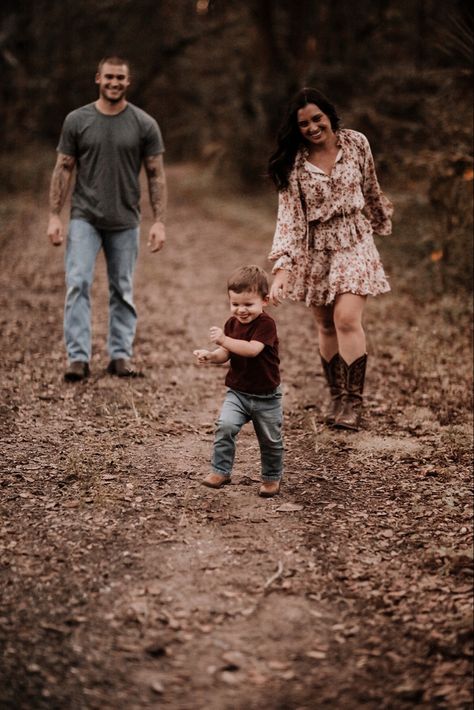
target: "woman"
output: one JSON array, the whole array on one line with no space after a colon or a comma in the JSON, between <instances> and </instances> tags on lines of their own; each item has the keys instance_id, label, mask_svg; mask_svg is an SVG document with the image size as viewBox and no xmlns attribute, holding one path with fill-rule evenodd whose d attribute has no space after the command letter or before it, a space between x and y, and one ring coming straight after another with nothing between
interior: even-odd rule
<instances>
[{"instance_id":1,"label":"woman","mask_svg":"<svg viewBox=\"0 0 474 710\"><path fill-rule=\"evenodd\" d=\"M279 192L279 205L276 229L269 259L275 262L273 269L275 276L270 292L271 301L277 305L287 296L311 307L316 323L321 360L331 395L330 404L325 414L325 422L336 427L357 430L359 426L367 359L365 335L362 324L362 316L367 296L381 294L390 290L372 234L387 235L391 233L392 206L380 189L369 144L365 136L357 131L340 128L340 120L334 107L324 95L315 89L304 88L293 98L278 136L278 147L269 160L269 173Z\"/></svg>"}]
</instances>

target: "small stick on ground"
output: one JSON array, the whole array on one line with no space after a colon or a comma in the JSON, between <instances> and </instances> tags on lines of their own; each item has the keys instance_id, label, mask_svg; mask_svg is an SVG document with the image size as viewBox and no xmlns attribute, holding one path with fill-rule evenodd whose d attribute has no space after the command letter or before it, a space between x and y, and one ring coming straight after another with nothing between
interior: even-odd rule
<instances>
[{"instance_id":1,"label":"small stick on ground","mask_svg":"<svg viewBox=\"0 0 474 710\"><path fill-rule=\"evenodd\" d=\"M283 571L283 563L280 561L278 561L278 565L277 570L272 576L268 578L263 587L264 591L266 591L274 581L275 581L282 575Z\"/></svg>"}]
</instances>

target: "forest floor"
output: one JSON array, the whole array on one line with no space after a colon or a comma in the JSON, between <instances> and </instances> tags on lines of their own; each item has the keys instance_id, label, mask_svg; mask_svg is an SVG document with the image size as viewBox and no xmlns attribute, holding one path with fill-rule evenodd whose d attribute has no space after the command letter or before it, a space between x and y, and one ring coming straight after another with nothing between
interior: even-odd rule
<instances>
[{"instance_id":1,"label":"forest floor","mask_svg":"<svg viewBox=\"0 0 474 710\"><path fill-rule=\"evenodd\" d=\"M192 166L171 166L168 242L160 255L148 255L144 237L135 284L139 317L135 361L147 373L144 378L125 382L106 375L107 288L103 258L99 259L94 287L94 348L91 377L84 383L64 383L65 356L62 338L63 250L50 247L45 236L47 189L2 203L1 303L2 365L0 370L2 451L0 482L0 706L5 709L314 710L318 708L472 708L472 501L470 495L472 449L470 307L463 294L430 296L431 282L424 288L409 248L417 235L406 226L424 204L411 195L400 195L394 236L377 242L392 280L393 293L368 302L366 324L370 352L364 429L358 433L328 430L320 421L325 395L311 315L303 305L288 303L269 311L276 318L280 336L285 415L286 473L279 498L259 499L259 455L252 428L241 431L232 485L215 492L200 485L209 468L214 423L223 398L225 367L198 368L193 362L192 349L208 346L208 327L223 324L227 316L225 281L232 268L248 262L265 266L273 230L274 210L254 197L213 195L200 189L200 171ZM143 231L149 226L149 213L145 211Z\"/></svg>"}]
</instances>

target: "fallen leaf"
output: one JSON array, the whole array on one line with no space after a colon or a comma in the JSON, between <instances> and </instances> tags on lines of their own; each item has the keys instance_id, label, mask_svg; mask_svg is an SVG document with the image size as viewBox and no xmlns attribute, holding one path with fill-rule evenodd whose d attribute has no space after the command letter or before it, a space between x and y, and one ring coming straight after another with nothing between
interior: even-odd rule
<instances>
[{"instance_id":1,"label":"fallen leaf","mask_svg":"<svg viewBox=\"0 0 474 710\"><path fill-rule=\"evenodd\" d=\"M227 665L226 670L236 670L242 668L245 664L245 656L241 652L237 651L228 651L223 654L222 659Z\"/></svg>"},{"instance_id":2,"label":"fallen leaf","mask_svg":"<svg viewBox=\"0 0 474 710\"><path fill-rule=\"evenodd\" d=\"M306 656L313 659L320 660L325 659L327 654L323 651L319 651L313 650L315 651L310 651L306 653Z\"/></svg>"},{"instance_id":3,"label":"fallen leaf","mask_svg":"<svg viewBox=\"0 0 474 710\"><path fill-rule=\"evenodd\" d=\"M236 685L240 683L242 679L237 673L229 671L223 671L220 675L221 680L228 685Z\"/></svg>"},{"instance_id":4,"label":"fallen leaf","mask_svg":"<svg viewBox=\"0 0 474 710\"><path fill-rule=\"evenodd\" d=\"M163 694L164 690L164 688L163 683L159 680L155 680L150 684L150 688L157 694Z\"/></svg>"},{"instance_id":5,"label":"fallen leaf","mask_svg":"<svg viewBox=\"0 0 474 710\"><path fill-rule=\"evenodd\" d=\"M160 584L156 581L150 581L146 586L146 592L151 595L153 596L157 596L161 594L162 592L162 588Z\"/></svg>"},{"instance_id":6,"label":"fallen leaf","mask_svg":"<svg viewBox=\"0 0 474 710\"><path fill-rule=\"evenodd\" d=\"M299 504L290 503L286 503L279 506L276 510L279 512L289 512L300 511L304 509L304 506Z\"/></svg>"},{"instance_id":7,"label":"fallen leaf","mask_svg":"<svg viewBox=\"0 0 474 710\"><path fill-rule=\"evenodd\" d=\"M276 660L269 660L267 664L270 669L273 670L286 670L288 669L290 664L287 662Z\"/></svg>"}]
</instances>

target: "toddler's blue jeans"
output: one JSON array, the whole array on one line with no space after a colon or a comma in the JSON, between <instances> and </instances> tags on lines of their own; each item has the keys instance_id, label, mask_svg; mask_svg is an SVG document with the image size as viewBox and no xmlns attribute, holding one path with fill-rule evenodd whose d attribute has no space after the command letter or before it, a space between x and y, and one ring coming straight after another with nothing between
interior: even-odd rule
<instances>
[{"instance_id":1,"label":"toddler's blue jeans","mask_svg":"<svg viewBox=\"0 0 474 710\"><path fill-rule=\"evenodd\" d=\"M282 394L279 387L269 395L258 395L245 393L230 389L228 390L217 422L212 459L212 467L215 472L225 476L231 476L235 456L236 438L242 427L247 422L252 421L260 447L262 481L278 481L283 475L283 456L284 450L282 438Z\"/></svg>"},{"instance_id":2,"label":"toddler's blue jeans","mask_svg":"<svg viewBox=\"0 0 474 710\"><path fill-rule=\"evenodd\" d=\"M126 358L131 357L137 317L133 301L133 274L138 252L138 228L115 231L98 230L86 221L79 219L70 219L65 258L66 282L67 288L64 317L64 331L68 360L73 361L89 361L91 356L91 309L90 294L97 255L103 248L106 260L109 288L109 323L108 350L111 359Z\"/></svg>"}]
</instances>

